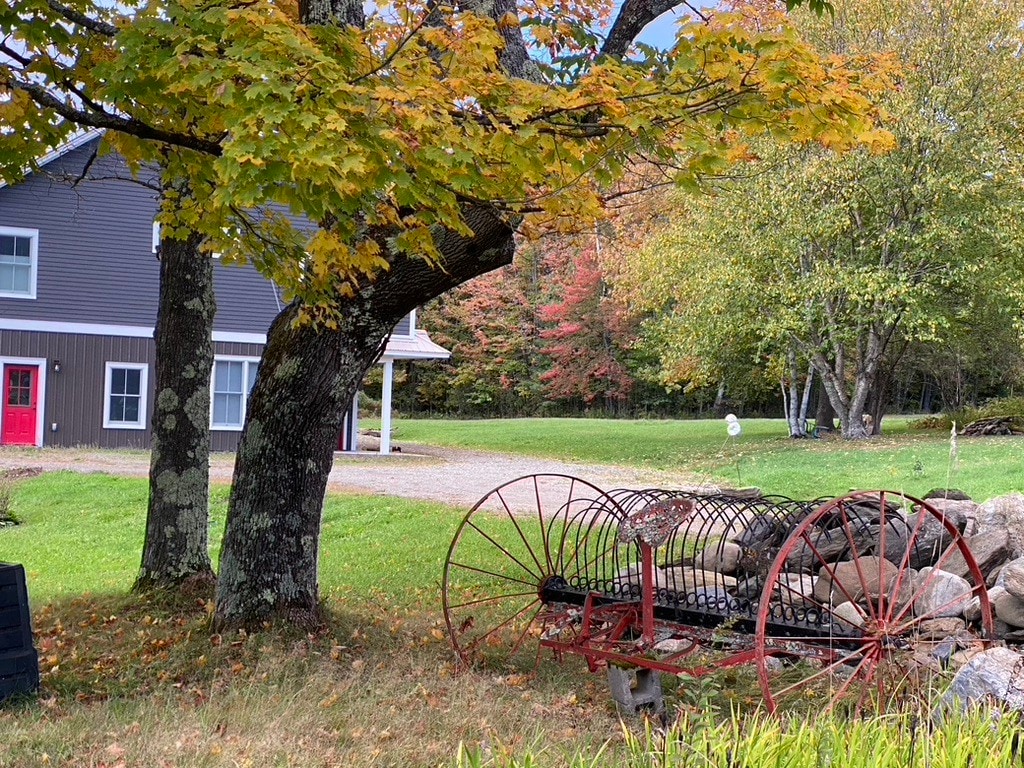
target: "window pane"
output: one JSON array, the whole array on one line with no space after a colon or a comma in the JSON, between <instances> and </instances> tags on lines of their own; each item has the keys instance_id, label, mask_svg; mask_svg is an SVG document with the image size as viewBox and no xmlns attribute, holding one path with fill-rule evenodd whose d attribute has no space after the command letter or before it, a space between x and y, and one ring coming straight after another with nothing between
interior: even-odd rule
<instances>
[{"instance_id":1,"label":"window pane","mask_svg":"<svg viewBox=\"0 0 1024 768\"><path fill-rule=\"evenodd\" d=\"M31 271L29 267L19 267L14 268L13 283L13 291L21 293L26 293L30 292L30 279Z\"/></svg>"},{"instance_id":2,"label":"window pane","mask_svg":"<svg viewBox=\"0 0 1024 768\"><path fill-rule=\"evenodd\" d=\"M250 393L255 383L256 377L258 370L258 363L248 363L248 379L246 392Z\"/></svg>"},{"instance_id":3,"label":"window pane","mask_svg":"<svg viewBox=\"0 0 1024 768\"><path fill-rule=\"evenodd\" d=\"M127 396L123 398L124 404L123 416L122 421L130 423L138 423L140 420L139 415L140 397L135 397Z\"/></svg>"},{"instance_id":4,"label":"window pane","mask_svg":"<svg viewBox=\"0 0 1024 768\"><path fill-rule=\"evenodd\" d=\"M124 393L139 396L141 393L141 371L138 369L125 369L125 386Z\"/></svg>"},{"instance_id":5,"label":"window pane","mask_svg":"<svg viewBox=\"0 0 1024 768\"><path fill-rule=\"evenodd\" d=\"M241 411L241 395L219 393L214 395L213 402L213 424L216 426L242 426Z\"/></svg>"},{"instance_id":6,"label":"window pane","mask_svg":"<svg viewBox=\"0 0 1024 768\"><path fill-rule=\"evenodd\" d=\"M15 237L15 246L14 253L21 258L27 263L30 258L30 244L31 242L29 238L21 237Z\"/></svg>"},{"instance_id":7,"label":"window pane","mask_svg":"<svg viewBox=\"0 0 1024 768\"><path fill-rule=\"evenodd\" d=\"M226 401L227 395L215 394L213 398L213 414L212 421L214 425L224 425L226 422Z\"/></svg>"},{"instance_id":8,"label":"window pane","mask_svg":"<svg viewBox=\"0 0 1024 768\"><path fill-rule=\"evenodd\" d=\"M5 255L13 255L15 252L15 237L10 235L0 235L0 256Z\"/></svg>"},{"instance_id":9,"label":"window pane","mask_svg":"<svg viewBox=\"0 0 1024 768\"><path fill-rule=\"evenodd\" d=\"M126 369L120 368L115 368L111 370L111 394L125 394L126 390L125 387Z\"/></svg>"},{"instance_id":10,"label":"window pane","mask_svg":"<svg viewBox=\"0 0 1024 768\"><path fill-rule=\"evenodd\" d=\"M110 400L110 413L109 418L110 422L114 423L125 422L125 397L121 395L111 395Z\"/></svg>"},{"instance_id":11,"label":"window pane","mask_svg":"<svg viewBox=\"0 0 1024 768\"><path fill-rule=\"evenodd\" d=\"M234 392L241 393L245 391L242 384L243 380L243 372L244 364L239 361L229 363L229 391Z\"/></svg>"},{"instance_id":12,"label":"window pane","mask_svg":"<svg viewBox=\"0 0 1024 768\"><path fill-rule=\"evenodd\" d=\"M243 390L241 385L242 379L242 371L243 363L240 361L217 361L215 372L215 384L214 388L216 392L229 392L242 394Z\"/></svg>"},{"instance_id":13,"label":"window pane","mask_svg":"<svg viewBox=\"0 0 1024 768\"><path fill-rule=\"evenodd\" d=\"M0 263L0 291L11 292L14 290L14 267L10 265Z\"/></svg>"},{"instance_id":14,"label":"window pane","mask_svg":"<svg viewBox=\"0 0 1024 768\"><path fill-rule=\"evenodd\" d=\"M242 399L241 395L228 395L228 415L229 423L234 426L242 426L242 421L241 411L242 403Z\"/></svg>"}]
</instances>

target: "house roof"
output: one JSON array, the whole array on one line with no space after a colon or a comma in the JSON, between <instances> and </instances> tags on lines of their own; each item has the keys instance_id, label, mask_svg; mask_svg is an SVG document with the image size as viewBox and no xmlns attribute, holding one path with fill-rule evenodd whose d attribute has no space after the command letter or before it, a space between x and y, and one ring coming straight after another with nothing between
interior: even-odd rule
<instances>
[{"instance_id":1,"label":"house roof","mask_svg":"<svg viewBox=\"0 0 1024 768\"><path fill-rule=\"evenodd\" d=\"M448 359L451 355L450 351L434 343L425 330L417 329L414 336L390 336L382 360L411 360Z\"/></svg>"},{"instance_id":2,"label":"house roof","mask_svg":"<svg viewBox=\"0 0 1024 768\"><path fill-rule=\"evenodd\" d=\"M40 157L37 162L37 167L41 168L53 161L95 139L104 133L103 129L88 129L76 134L68 141ZM9 185L6 181L0 180L0 190ZM26 175L31 173L31 169L25 169Z\"/></svg>"}]
</instances>

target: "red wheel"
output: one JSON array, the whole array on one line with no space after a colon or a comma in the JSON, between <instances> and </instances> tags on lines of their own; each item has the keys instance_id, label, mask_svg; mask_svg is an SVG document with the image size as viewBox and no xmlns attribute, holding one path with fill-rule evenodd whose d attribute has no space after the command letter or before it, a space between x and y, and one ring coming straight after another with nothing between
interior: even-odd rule
<instances>
[{"instance_id":1,"label":"red wheel","mask_svg":"<svg viewBox=\"0 0 1024 768\"><path fill-rule=\"evenodd\" d=\"M521 668L537 664L539 646L536 642L551 622L572 621L568 606L548 600L545 590L553 587L581 596L614 578L613 567L616 525L622 515L617 505L598 488L577 478L561 475L529 475L500 486L481 499L464 518L455 535L445 563L442 593L445 619L454 648L463 663L486 661Z\"/></svg>"},{"instance_id":2,"label":"red wheel","mask_svg":"<svg viewBox=\"0 0 1024 768\"><path fill-rule=\"evenodd\" d=\"M965 613L973 619L973 636L985 643L993 636L993 620L983 575L959 531L947 517L926 503L891 491L857 493L823 504L795 527L768 571L757 614L755 637L756 662L764 699L769 710L796 707L831 710L838 707L852 711L889 709L915 695L926 693L929 682L942 665L939 650L950 651L947 636L966 632ZM958 581L940 573L957 558L966 577Z\"/></svg>"}]
</instances>

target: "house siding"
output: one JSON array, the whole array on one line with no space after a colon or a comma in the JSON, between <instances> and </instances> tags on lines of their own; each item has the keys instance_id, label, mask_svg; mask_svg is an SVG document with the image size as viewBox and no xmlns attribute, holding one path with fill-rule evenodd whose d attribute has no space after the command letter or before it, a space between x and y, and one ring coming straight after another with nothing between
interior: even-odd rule
<instances>
[{"instance_id":1,"label":"house siding","mask_svg":"<svg viewBox=\"0 0 1024 768\"><path fill-rule=\"evenodd\" d=\"M0 358L38 358L47 360L45 391L41 400L44 409L42 442L44 446L62 447L86 445L107 448L147 448L151 438L150 422L155 386L155 345L152 339L78 334L66 334L0 330ZM106 429L102 427L105 390L106 362L149 364L146 429ZM216 355L260 357L262 345L218 342L214 346ZM211 448L216 451L232 451L236 449L241 432L212 431ZM61 372L54 372L54 362L60 360Z\"/></svg>"},{"instance_id":2,"label":"house siding","mask_svg":"<svg viewBox=\"0 0 1024 768\"><path fill-rule=\"evenodd\" d=\"M36 299L0 298L0 318L146 327L155 324L159 287L159 263L152 252L152 225L158 207L155 191L130 179L122 161L114 154L97 158L88 169L88 177L75 184L96 148L96 140L67 153L15 186L0 188L0 226L38 230L38 262ZM250 266L214 264L218 309L213 329L226 332L265 333L281 305L278 289Z\"/></svg>"},{"instance_id":3,"label":"house siding","mask_svg":"<svg viewBox=\"0 0 1024 768\"><path fill-rule=\"evenodd\" d=\"M155 347L152 338L159 298L159 262L153 252L152 233L159 195L153 189L132 179L123 160L113 153L97 157L98 138L60 155L16 185L0 187L0 227L37 231L37 265L35 298L0 297L0 360L31 359L45 361L46 373L41 378L42 446L148 447L155 385ZM215 341L215 355L260 358L263 344L244 343L262 338L285 303L279 289L250 266L224 265L214 260L214 286L217 305L214 334L237 334L236 342ZM148 364L145 429L103 428L107 362ZM241 431L212 429L211 446L214 451L235 451ZM394 334L411 337L414 330L412 314L399 321ZM295 227L310 230L314 224L291 215ZM58 359L61 371L53 370Z\"/></svg>"}]
</instances>

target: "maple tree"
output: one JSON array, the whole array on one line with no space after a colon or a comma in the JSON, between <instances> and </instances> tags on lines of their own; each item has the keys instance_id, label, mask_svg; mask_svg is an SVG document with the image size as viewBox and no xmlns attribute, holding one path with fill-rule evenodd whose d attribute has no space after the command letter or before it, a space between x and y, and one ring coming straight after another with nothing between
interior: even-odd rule
<instances>
[{"instance_id":1,"label":"maple tree","mask_svg":"<svg viewBox=\"0 0 1024 768\"><path fill-rule=\"evenodd\" d=\"M545 385L545 394L549 399L582 401L586 406L603 405L606 411L612 412L627 399L633 387L633 378L627 366L628 342L632 335L634 323L624 307L612 297L597 254L596 245L572 250L563 271L568 278L562 282L563 294L558 301L540 307L540 318L550 326L541 331L542 353L551 360L552 367L539 377Z\"/></svg>"},{"instance_id":2,"label":"maple tree","mask_svg":"<svg viewBox=\"0 0 1024 768\"><path fill-rule=\"evenodd\" d=\"M749 134L840 148L888 143L868 96L887 86L886 73L868 58L821 57L781 19L759 28L729 14L694 18L682 27L672 52L625 57L636 34L667 6L648 0L626 0L603 41L571 19L557 22L547 46L542 23L524 37L517 5L505 0L484 6L402 2L365 16L361 2L220 2L110 3L88 0L19 0L0 9L0 175L15 181L47 145L52 147L83 125L108 129L107 141L132 164L162 161L168 174L192 191L162 217L169 236L196 231L226 260L249 260L295 298L272 324L240 444L217 585L217 625L256 624L276 615L313 618L318 612L317 547L322 499L343 412L394 324L415 306L511 260L515 230L570 219L585 221L600 215L604 190L640 156L660 168L666 180L685 182L746 157ZM535 5L541 20L554 18L550 4Z\"/></svg>"},{"instance_id":3,"label":"maple tree","mask_svg":"<svg viewBox=\"0 0 1024 768\"><path fill-rule=\"evenodd\" d=\"M803 20L808 32L836 51L895 50L904 66L899 89L882 100L898 147L884 156L858 150L840 158L809 148L758 147L766 172L719 186L714 197L678 199L678 222L650 251L636 278L676 287L658 332L675 341L664 357L668 375L726 375L738 349L751 352L745 366L792 375L810 365L821 380L847 438L867 435L861 416L873 409L877 429L887 381L909 342L938 343L949 337L955 319L994 311L1011 327L1022 308L1021 279L1022 149L1017 125L1022 81L1018 58L1020 6L1013 4L945 0L925 6L911 2L836 3L834 18ZM680 362L693 362L694 371L680 369ZM676 254L666 270L665 251Z\"/></svg>"},{"instance_id":4,"label":"maple tree","mask_svg":"<svg viewBox=\"0 0 1024 768\"><path fill-rule=\"evenodd\" d=\"M444 411L475 415L513 416L534 413L542 398L538 381L540 357L537 347L540 333L539 306L546 295L547 273L541 274L542 266L538 249L528 247L519 249L514 263L474 279L440 297L425 308L422 314L422 322L438 343L453 351L452 359L444 364L432 364L417 384L417 398Z\"/></svg>"}]
</instances>

